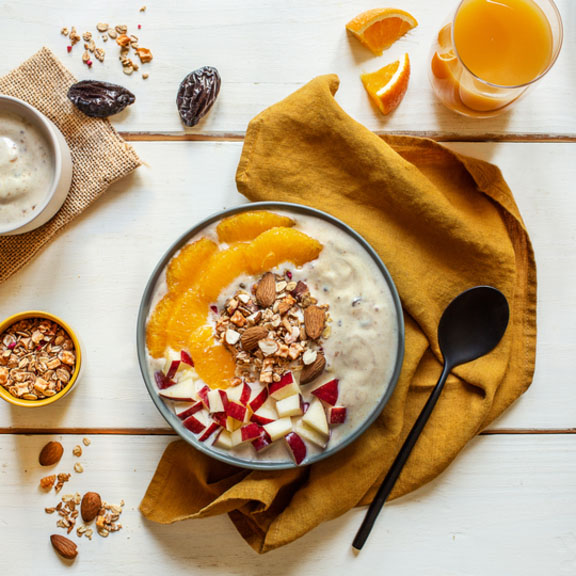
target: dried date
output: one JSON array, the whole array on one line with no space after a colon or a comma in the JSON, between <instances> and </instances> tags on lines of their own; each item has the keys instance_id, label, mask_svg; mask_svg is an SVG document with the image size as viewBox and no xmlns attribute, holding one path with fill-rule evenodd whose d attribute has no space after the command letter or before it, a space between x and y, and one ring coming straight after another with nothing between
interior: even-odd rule
<instances>
[{"instance_id":1,"label":"dried date","mask_svg":"<svg viewBox=\"0 0 576 576\"><path fill-rule=\"evenodd\" d=\"M72 85L69 89L67 96L78 109L86 115L91 117L104 118L119 113L134 102L135 98L134 94L122 86L101 81L85 80Z\"/></svg>"},{"instance_id":2,"label":"dried date","mask_svg":"<svg viewBox=\"0 0 576 576\"><path fill-rule=\"evenodd\" d=\"M204 66L188 74L181 83L177 95L177 106L181 119L186 126L195 126L208 112L216 100L221 86L221 78L217 69L210 66Z\"/></svg>"}]
</instances>

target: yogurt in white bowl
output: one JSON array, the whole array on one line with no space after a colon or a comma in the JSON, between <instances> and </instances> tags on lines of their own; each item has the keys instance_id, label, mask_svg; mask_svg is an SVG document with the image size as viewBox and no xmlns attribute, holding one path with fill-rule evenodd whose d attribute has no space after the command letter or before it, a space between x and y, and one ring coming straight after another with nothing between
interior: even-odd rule
<instances>
[{"instance_id":1,"label":"yogurt in white bowl","mask_svg":"<svg viewBox=\"0 0 576 576\"><path fill-rule=\"evenodd\" d=\"M44 224L54 216L63 204L70 188L72 177L72 161L69 148L63 136L51 121L27 103L12 97L0 95L0 235L10 235L28 232Z\"/></svg>"},{"instance_id":2,"label":"yogurt in white bowl","mask_svg":"<svg viewBox=\"0 0 576 576\"><path fill-rule=\"evenodd\" d=\"M337 219L314 209L287 203L254 203L220 213L194 227L170 248L153 272L143 297L138 323L138 351L141 370L150 395L163 416L184 439L203 452L231 464L253 469L281 469L314 463L338 451L359 437L382 411L395 386L402 365L404 330L401 307L392 279L379 257L359 235ZM312 251L299 262L277 255L284 250L271 229L248 241L223 241L217 225L233 216L264 211L291 219L291 233L283 237L288 243L307 238ZM163 333L161 318L163 306L170 308L179 297L177 291L193 295L186 305L195 309L190 316L183 307L175 308L166 332L172 334L165 342L157 337ZM175 289L186 266L200 270L198 284ZM179 257L192 253L201 241L208 247L206 264ZM202 335L201 345L192 343L186 330L188 320L198 323L195 334ZM217 373L204 372L203 359L215 353ZM273 287L267 303L260 290L268 274ZM312 308L319 327L315 334L306 321ZM246 270L236 275L230 269L247 260ZM264 261L252 266L254 254L265 255ZM310 369L322 357L322 365L311 373ZM219 385L220 373L228 375ZM249 246L259 244L256 252ZM241 259L244 246L246 260Z\"/></svg>"}]
</instances>

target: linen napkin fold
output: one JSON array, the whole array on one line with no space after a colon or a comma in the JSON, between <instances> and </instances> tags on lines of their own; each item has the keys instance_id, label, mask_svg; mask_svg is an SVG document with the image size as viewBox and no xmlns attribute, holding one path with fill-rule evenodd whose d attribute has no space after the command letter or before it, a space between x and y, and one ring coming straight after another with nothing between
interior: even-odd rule
<instances>
[{"instance_id":1,"label":"linen napkin fold","mask_svg":"<svg viewBox=\"0 0 576 576\"><path fill-rule=\"evenodd\" d=\"M402 136L379 137L349 117L333 99L339 83L336 75L318 77L292 95L258 115L249 125L237 174L238 190L252 201L275 200L305 204L331 213L358 231L378 252L394 279L402 301L406 326L406 353L400 380L382 415L360 439L331 458L308 467L278 472L246 471L214 461L179 440L168 446L140 507L148 519L162 523L228 513L241 535L260 554L291 542L324 521L335 518L355 506L369 504L441 372L441 356L437 340L437 326L443 310L458 293L475 285L486 284L499 288L508 299L512 313L508 330L499 346L487 356L454 370L430 419L392 493L392 499L416 489L443 472L467 442L505 410L531 383L535 359L536 331L536 269L529 237L511 192L495 165L457 154L430 140Z\"/></svg>"},{"instance_id":2,"label":"linen napkin fold","mask_svg":"<svg viewBox=\"0 0 576 576\"><path fill-rule=\"evenodd\" d=\"M13 236L0 236L0 283L6 280L39 253L56 235L85 210L114 182L136 169L141 163L133 148L120 137L109 121L86 116L76 109L67 98L68 88L77 81L50 50L44 47L13 71L0 78L0 93L24 100L49 118L61 131L70 148L73 165L73 173L71 187L66 200L57 214L47 223L33 231Z\"/></svg>"}]
</instances>

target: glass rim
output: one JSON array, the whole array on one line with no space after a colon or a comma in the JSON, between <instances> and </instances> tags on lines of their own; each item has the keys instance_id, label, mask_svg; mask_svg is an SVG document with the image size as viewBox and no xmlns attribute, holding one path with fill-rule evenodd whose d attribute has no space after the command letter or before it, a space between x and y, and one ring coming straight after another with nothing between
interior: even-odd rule
<instances>
[{"instance_id":1,"label":"glass rim","mask_svg":"<svg viewBox=\"0 0 576 576\"><path fill-rule=\"evenodd\" d=\"M471 0L460 0L458 5L451 20L451 40L455 55L458 61L463 67L473 78L486 86L493 88L502 89L513 90L522 88L526 88L535 83L546 75L554 65L560 53L563 42L563 24L560 12L554 0L545 0L550 6L557 20L558 26L558 31L557 46L553 47L552 56L546 68L537 76L528 82L515 85L503 85L490 82L482 78L470 70L461 57L456 46L454 35L455 21L458 14L464 3ZM551 24L549 18L545 15L547 21ZM554 40L555 35L552 32Z\"/></svg>"}]
</instances>

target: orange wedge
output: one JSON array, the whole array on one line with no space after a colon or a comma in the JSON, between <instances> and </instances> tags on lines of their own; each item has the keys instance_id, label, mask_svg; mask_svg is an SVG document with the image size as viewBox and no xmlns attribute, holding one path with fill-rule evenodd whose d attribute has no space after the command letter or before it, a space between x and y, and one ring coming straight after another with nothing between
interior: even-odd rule
<instances>
[{"instance_id":1,"label":"orange wedge","mask_svg":"<svg viewBox=\"0 0 576 576\"><path fill-rule=\"evenodd\" d=\"M396 109L402 100L407 89L410 75L410 62L407 52L403 58L382 68L376 72L363 74L361 78L365 88L373 101L383 114L386 115Z\"/></svg>"},{"instance_id":2,"label":"orange wedge","mask_svg":"<svg viewBox=\"0 0 576 576\"><path fill-rule=\"evenodd\" d=\"M228 243L242 241L248 241L252 240L265 231L274 227L289 227L294 226L295 222L289 217L265 211L251 211L234 215L224 219L217 225L217 232L219 241Z\"/></svg>"},{"instance_id":3,"label":"orange wedge","mask_svg":"<svg viewBox=\"0 0 576 576\"><path fill-rule=\"evenodd\" d=\"M377 8L361 13L353 19L346 25L346 29L352 33L359 41L376 55L381 55L384 49L388 48L401 37L410 30L416 27L418 23L412 15L402 10L393 8Z\"/></svg>"}]
</instances>

